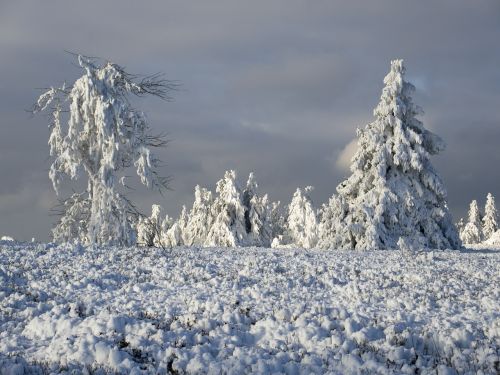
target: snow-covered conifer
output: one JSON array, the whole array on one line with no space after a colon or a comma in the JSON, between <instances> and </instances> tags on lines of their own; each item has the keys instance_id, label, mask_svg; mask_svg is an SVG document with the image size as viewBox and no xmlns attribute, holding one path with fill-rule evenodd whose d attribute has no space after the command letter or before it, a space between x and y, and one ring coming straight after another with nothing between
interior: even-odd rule
<instances>
[{"instance_id":1,"label":"snow-covered conifer","mask_svg":"<svg viewBox=\"0 0 500 375\"><path fill-rule=\"evenodd\" d=\"M337 187L338 198L342 208L337 222L334 226L337 233L331 246L323 241L322 246L354 249L384 249L397 248L399 239L403 237L402 243L420 244L426 248L447 248L456 249L461 246L457 231L451 219L446 200L446 191L443 183L431 164L429 157L444 150L445 144L439 137L426 129L416 116L422 113L421 109L412 102L413 85L404 80L405 69L402 60L393 60L391 64L391 70L384 80L385 86L382 92L380 102L374 111L375 121L358 130L358 149L352 160L351 169L352 175Z\"/></svg>"},{"instance_id":2,"label":"snow-covered conifer","mask_svg":"<svg viewBox=\"0 0 500 375\"><path fill-rule=\"evenodd\" d=\"M470 205L468 216L468 221L463 230L460 234L461 240L466 244L476 244L481 242L483 237L482 228L481 217L477 202L476 200L473 200Z\"/></svg>"},{"instance_id":3,"label":"snow-covered conifer","mask_svg":"<svg viewBox=\"0 0 500 375\"><path fill-rule=\"evenodd\" d=\"M34 112L52 108L53 120L50 126L51 133L49 138L50 154L55 158L49 173L55 190L59 193L59 186L64 175L76 180L84 171L87 178L86 203L79 199L70 198L65 204L66 210L56 230L54 239L80 238L89 243L123 245L131 245L136 241L135 223L136 209L118 190L117 182L124 184L124 170L129 167L135 167L142 183L149 187L163 188L167 181L157 174L158 160L151 151L151 147L164 145L164 141L158 137L151 136L145 115L131 106L128 96L132 94L140 96L149 94L164 97L169 86L155 76L138 81L121 67L109 62L100 67L84 56L78 56L78 62L84 73L71 87L52 88L40 96L35 107ZM85 224L78 227L72 225L74 215L70 211L77 211L83 205L89 207ZM61 124L61 113L69 112L67 125ZM70 232L62 233L65 228Z\"/></svg>"},{"instance_id":4,"label":"snow-covered conifer","mask_svg":"<svg viewBox=\"0 0 500 375\"><path fill-rule=\"evenodd\" d=\"M345 216L345 207L339 197L333 195L326 204L323 205L320 211L320 221L318 227L318 247L328 249L335 248L337 244L337 236L340 236L338 223L341 217Z\"/></svg>"},{"instance_id":5,"label":"snow-covered conifer","mask_svg":"<svg viewBox=\"0 0 500 375\"><path fill-rule=\"evenodd\" d=\"M163 230L160 236L160 242L161 246L166 247L172 247L181 246L185 244L184 238L188 221L188 217L187 210L183 205L179 219L172 224L171 220L167 217L162 224L164 224L166 230Z\"/></svg>"},{"instance_id":6,"label":"snow-covered conifer","mask_svg":"<svg viewBox=\"0 0 500 375\"><path fill-rule=\"evenodd\" d=\"M303 191L299 187L294 194L291 202L288 207L284 233L280 240L274 241L274 246L297 247L309 249L316 246L318 238L318 229L317 216L311 199L309 193L313 190L313 186L307 186Z\"/></svg>"},{"instance_id":7,"label":"snow-covered conifer","mask_svg":"<svg viewBox=\"0 0 500 375\"><path fill-rule=\"evenodd\" d=\"M245 227L247 235L247 245L256 246L269 247L272 239L272 226L271 209L267 195L260 197L258 194L258 186L253 171L249 176L245 190L243 192L243 203L245 210Z\"/></svg>"},{"instance_id":8,"label":"snow-covered conifer","mask_svg":"<svg viewBox=\"0 0 500 375\"><path fill-rule=\"evenodd\" d=\"M213 223L212 212L211 213L213 202L212 192L197 185L195 188L195 200L188 216L188 218L184 237L186 246L202 246L206 240L209 231Z\"/></svg>"},{"instance_id":9,"label":"snow-covered conifer","mask_svg":"<svg viewBox=\"0 0 500 375\"><path fill-rule=\"evenodd\" d=\"M273 239L283 235L285 226L285 219L281 209L281 201L272 202L271 207L271 231Z\"/></svg>"},{"instance_id":10,"label":"snow-covered conifer","mask_svg":"<svg viewBox=\"0 0 500 375\"><path fill-rule=\"evenodd\" d=\"M225 172L224 178L218 181L216 191L218 195L212 206L212 216L214 220L209 232L205 241L204 246L220 246L229 247L246 245L245 209L242 203L241 195L241 191L236 182L236 172L232 170Z\"/></svg>"},{"instance_id":11,"label":"snow-covered conifer","mask_svg":"<svg viewBox=\"0 0 500 375\"><path fill-rule=\"evenodd\" d=\"M253 197L257 195L258 185L253 172L252 171L249 175L245 189L244 189L242 198L243 200L243 204L245 208L245 224L246 232L249 233L251 232L251 225L249 217L250 203Z\"/></svg>"},{"instance_id":12,"label":"snow-covered conifer","mask_svg":"<svg viewBox=\"0 0 500 375\"><path fill-rule=\"evenodd\" d=\"M488 240L498 229L498 216L496 208L494 196L490 193L488 193L485 208L483 220L483 226L482 228L484 240Z\"/></svg>"}]
</instances>

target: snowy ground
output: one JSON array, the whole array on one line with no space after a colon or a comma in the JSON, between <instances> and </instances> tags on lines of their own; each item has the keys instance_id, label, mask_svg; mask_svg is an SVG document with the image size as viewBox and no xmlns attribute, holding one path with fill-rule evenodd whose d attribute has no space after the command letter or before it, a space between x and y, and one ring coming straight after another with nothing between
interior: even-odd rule
<instances>
[{"instance_id":1,"label":"snowy ground","mask_svg":"<svg viewBox=\"0 0 500 375\"><path fill-rule=\"evenodd\" d=\"M493 374L499 372L500 301L500 251L490 250L434 252L411 256L395 251L357 252L254 249L104 249L0 242L0 374L51 373L222 373L328 373L339 374L362 373L383 373Z\"/></svg>"}]
</instances>

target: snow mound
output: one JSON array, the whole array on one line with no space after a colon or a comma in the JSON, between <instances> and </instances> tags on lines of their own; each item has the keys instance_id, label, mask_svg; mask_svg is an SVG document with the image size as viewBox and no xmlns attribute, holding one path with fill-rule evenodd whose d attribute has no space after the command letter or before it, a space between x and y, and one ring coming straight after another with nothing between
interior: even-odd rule
<instances>
[{"instance_id":1,"label":"snow mound","mask_svg":"<svg viewBox=\"0 0 500 375\"><path fill-rule=\"evenodd\" d=\"M331 373L335 374L468 373L492 374L498 371L500 275L499 270L500 251L461 252L457 251L438 251L411 255L396 251L370 251L366 252L247 248L243 249L219 249L179 248L171 250L131 248L127 249L35 244L1 243L0 248L0 374L44 373L217 374L270 374Z\"/></svg>"}]
</instances>

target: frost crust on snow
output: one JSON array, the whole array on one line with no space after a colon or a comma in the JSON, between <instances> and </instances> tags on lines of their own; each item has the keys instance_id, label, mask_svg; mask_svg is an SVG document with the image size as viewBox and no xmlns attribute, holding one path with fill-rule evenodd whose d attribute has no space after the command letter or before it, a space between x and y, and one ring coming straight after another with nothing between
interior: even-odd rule
<instances>
[{"instance_id":1,"label":"frost crust on snow","mask_svg":"<svg viewBox=\"0 0 500 375\"><path fill-rule=\"evenodd\" d=\"M397 251L371 251L365 252L304 250L192 248L162 249L85 248L81 246L3 243L0 247L0 367L4 373L70 372L74 370L165 374L173 372L192 374L296 373L373 374L497 373L500 335L499 306L500 293L499 252L485 250L476 252L434 251L409 256Z\"/></svg>"}]
</instances>

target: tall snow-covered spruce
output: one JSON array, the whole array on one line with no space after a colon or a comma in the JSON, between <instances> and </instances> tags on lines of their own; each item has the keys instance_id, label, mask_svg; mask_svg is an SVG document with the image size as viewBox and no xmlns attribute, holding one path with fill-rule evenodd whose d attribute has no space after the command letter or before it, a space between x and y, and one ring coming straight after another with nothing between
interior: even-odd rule
<instances>
[{"instance_id":1,"label":"tall snow-covered spruce","mask_svg":"<svg viewBox=\"0 0 500 375\"><path fill-rule=\"evenodd\" d=\"M62 218L53 230L53 238L58 241L70 241L77 239L83 242L104 245L133 245L136 240L135 222L139 214L131 203L119 190L118 182L125 186L125 169L135 167L141 183L151 188L163 188L167 181L156 172L159 162L150 149L165 145L165 141L160 137L152 135L145 115L131 106L129 95L141 96L150 95L166 98L166 93L173 86L156 76L145 77L141 80L125 72L122 67L109 62L99 67L93 60L78 55L78 63L84 74L70 87L51 88L40 96L34 108L35 112L51 109L54 118L50 126L51 133L49 138L50 154L55 158L50 169L49 175L57 194L63 176L78 179L83 171L87 178L87 190L64 201ZM69 120L63 125L66 111Z\"/></svg>"},{"instance_id":2,"label":"tall snow-covered spruce","mask_svg":"<svg viewBox=\"0 0 500 375\"><path fill-rule=\"evenodd\" d=\"M384 80L385 86L382 92L380 102L374 111L375 121L358 130L358 149L352 161L351 169L352 175L337 187L337 195L330 201L329 218L333 223L322 223L321 228L329 230L327 235L321 234L320 245L325 248L368 249L421 248L456 249L462 246L456 229L452 222L446 200L446 191L442 181L431 164L429 157L444 150L445 145L441 138L426 129L416 116L422 114L422 110L412 102L413 85L404 80L405 69L402 60L393 60L391 64L391 70Z\"/></svg>"}]
</instances>

